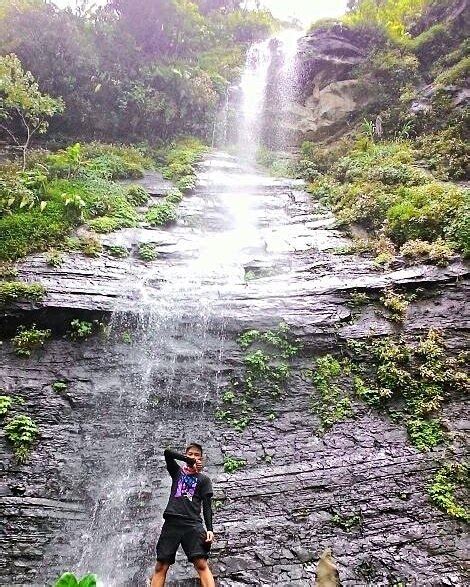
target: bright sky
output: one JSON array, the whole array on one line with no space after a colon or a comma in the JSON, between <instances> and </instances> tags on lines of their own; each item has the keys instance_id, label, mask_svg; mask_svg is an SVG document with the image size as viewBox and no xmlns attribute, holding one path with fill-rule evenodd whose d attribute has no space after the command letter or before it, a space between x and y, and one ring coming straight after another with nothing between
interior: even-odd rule
<instances>
[{"instance_id":1,"label":"bright sky","mask_svg":"<svg viewBox=\"0 0 470 587\"><path fill-rule=\"evenodd\" d=\"M276 17L283 19L296 18L307 25L320 18L338 16L345 13L346 10L347 0L261 0L261 4L270 9ZM63 7L69 5L75 6L75 0L54 0L57 5ZM105 0L95 0L95 4L103 4Z\"/></svg>"}]
</instances>

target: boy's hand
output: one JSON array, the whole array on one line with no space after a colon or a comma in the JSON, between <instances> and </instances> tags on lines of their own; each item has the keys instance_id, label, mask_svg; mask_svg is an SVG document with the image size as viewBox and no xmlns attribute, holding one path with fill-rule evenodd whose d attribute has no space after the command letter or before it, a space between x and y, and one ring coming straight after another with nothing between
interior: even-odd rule
<instances>
[{"instance_id":1,"label":"boy's hand","mask_svg":"<svg viewBox=\"0 0 470 587\"><path fill-rule=\"evenodd\" d=\"M203 466L202 461L201 459L197 459L194 466L196 469L199 474L202 470Z\"/></svg>"},{"instance_id":2,"label":"boy's hand","mask_svg":"<svg viewBox=\"0 0 470 587\"><path fill-rule=\"evenodd\" d=\"M187 464L192 468L194 468L196 464L196 459L189 457L188 458Z\"/></svg>"},{"instance_id":3,"label":"boy's hand","mask_svg":"<svg viewBox=\"0 0 470 587\"><path fill-rule=\"evenodd\" d=\"M208 543L212 543L214 540L214 533L211 531L207 531L206 534L206 538L205 542Z\"/></svg>"}]
</instances>

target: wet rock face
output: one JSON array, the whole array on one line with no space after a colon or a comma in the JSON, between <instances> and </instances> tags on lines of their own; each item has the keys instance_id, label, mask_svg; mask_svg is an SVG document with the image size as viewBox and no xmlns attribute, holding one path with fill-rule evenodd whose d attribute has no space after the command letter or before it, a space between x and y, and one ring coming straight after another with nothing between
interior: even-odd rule
<instances>
[{"instance_id":1,"label":"wet rock face","mask_svg":"<svg viewBox=\"0 0 470 587\"><path fill-rule=\"evenodd\" d=\"M45 322L64 311L109 316L111 329L82 342L70 341L56 328L53 339L29 359L17 358L8 339L0 347L0 387L26 398L24 409L37 421L41 434L27 464L17 465L8 444L1 438L0 503L5 524L0 535L0 585L45 586L64 570L98 572L106 587L143 587L154 563L155 548L170 485L162 454L166 445L181 449L189 441L200 440L207 452L207 470L215 484L215 542L212 563L220 587L249 585L306 587L313 584L317 562L325 548L331 548L342 585L384 587L395 584L464 587L468 582L462 567L465 557L465 526L450 519L429 503L426 487L443 455L440 448L423 454L410 445L404 428L357 400L353 406L354 415L321 436L318 421L311 409L313 386L303 374L316 356L339 350L346 340L403 332L412 341L433 326L442 329L451 352L464 348L469 326L465 265L457 262L445 269L428 266L401 267L384 272L375 269L370 260L331 254L345 239L328 214L314 206L296 183L264 177L255 170L240 169L233 159L216 154L201 168L199 188L184 200L179 223L169 231L140 230L115 233L119 242L152 241L165 252L149 265L135 259L69 259L62 269L47 268L40 255L25 262L22 271L30 280L47 281L50 291L40 308L17 306L9 314L25 321L42 316ZM243 328L273 328L283 319L303 344L284 395L278 399L258 397L253 422L240 433L214 418L227 383L243 371L243 354L235 339ZM348 303L349 291L359 289L375 296L390 283L422 292L410 307L404 326L391 323L373 303L353 311ZM458 393L444 407L449 429L462 435L468 427L462 398ZM197 585L195 572L180 553L168 579L170 587ZM246 465L230 475L222 470L226 456L246 460ZM55 391L53 382L64 381L67 389Z\"/></svg>"},{"instance_id":2,"label":"wet rock face","mask_svg":"<svg viewBox=\"0 0 470 587\"><path fill-rule=\"evenodd\" d=\"M268 145L270 134L276 134L273 125L279 125L292 148L303 140L315 140L333 136L337 132L343 130L349 116L366 105L368 98L359 89L358 82L353 73L355 67L363 62L367 53L367 38L339 24L332 27L316 30L299 40L295 79L295 89L291 103L284 108L282 120L278 120L280 109L275 98L278 85L277 79L282 72L282 64L273 59L268 87L268 94L266 120Z\"/></svg>"}]
</instances>

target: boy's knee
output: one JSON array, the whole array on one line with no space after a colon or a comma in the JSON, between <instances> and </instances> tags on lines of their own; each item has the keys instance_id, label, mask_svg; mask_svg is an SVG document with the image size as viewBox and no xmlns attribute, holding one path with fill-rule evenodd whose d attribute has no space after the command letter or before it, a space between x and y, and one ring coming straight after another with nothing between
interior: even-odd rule
<instances>
[{"instance_id":1,"label":"boy's knee","mask_svg":"<svg viewBox=\"0 0 470 587\"><path fill-rule=\"evenodd\" d=\"M197 558L199 559L194 559L193 562L194 566L197 571L205 571L208 567L207 560L203 558Z\"/></svg>"},{"instance_id":2,"label":"boy's knee","mask_svg":"<svg viewBox=\"0 0 470 587\"><path fill-rule=\"evenodd\" d=\"M165 562L159 561L157 561L155 568L155 573L158 574L166 574L169 568L170 564Z\"/></svg>"}]
</instances>

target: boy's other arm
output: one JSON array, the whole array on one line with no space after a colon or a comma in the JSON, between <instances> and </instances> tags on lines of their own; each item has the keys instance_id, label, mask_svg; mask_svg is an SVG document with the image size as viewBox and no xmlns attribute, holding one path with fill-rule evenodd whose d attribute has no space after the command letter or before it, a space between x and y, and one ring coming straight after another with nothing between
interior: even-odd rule
<instances>
[{"instance_id":1,"label":"boy's other arm","mask_svg":"<svg viewBox=\"0 0 470 587\"><path fill-rule=\"evenodd\" d=\"M194 466L195 462L195 459L179 453L170 449L165 449L164 453L167 469L171 476L173 476L177 474L179 470L179 466L176 462L176 460L184 461L190 466Z\"/></svg>"},{"instance_id":2,"label":"boy's other arm","mask_svg":"<svg viewBox=\"0 0 470 587\"><path fill-rule=\"evenodd\" d=\"M207 537L206 542L212 542L214 538L213 531L213 521L212 498L212 494L206 494L203 498L202 502L203 508L203 515L207 533Z\"/></svg>"}]
</instances>

